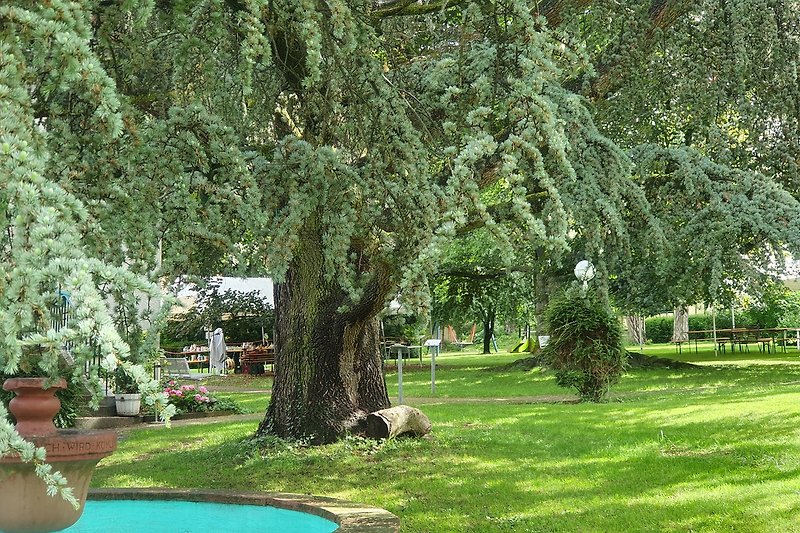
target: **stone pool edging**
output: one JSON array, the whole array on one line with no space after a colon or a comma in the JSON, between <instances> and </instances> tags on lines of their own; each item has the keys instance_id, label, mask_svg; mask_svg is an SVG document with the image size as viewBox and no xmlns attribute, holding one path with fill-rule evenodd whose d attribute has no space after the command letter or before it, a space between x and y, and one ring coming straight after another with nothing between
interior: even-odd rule
<instances>
[{"instance_id":1,"label":"stone pool edging","mask_svg":"<svg viewBox=\"0 0 800 533\"><path fill-rule=\"evenodd\" d=\"M336 533L395 533L400 531L400 521L397 516L383 509L338 499L308 495L285 493L259 492L245 492L209 489L123 488L98 488L89 490L88 500L120 500L124 499L137 500L170 500L267 506L312 514L339 524Z\"/></svg>"}]
</instances>

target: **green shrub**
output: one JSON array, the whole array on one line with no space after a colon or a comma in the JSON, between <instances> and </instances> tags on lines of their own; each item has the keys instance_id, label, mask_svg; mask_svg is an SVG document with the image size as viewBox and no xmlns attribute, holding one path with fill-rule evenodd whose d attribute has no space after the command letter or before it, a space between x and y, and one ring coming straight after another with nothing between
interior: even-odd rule
<instances>
[{"instance_id":1,"label":"green shrub","mask_svg":"<svg viewBox=\"0 0 800 533\"><path fill-rule=\"evenodd\" d=\"M673 317L658 316L645 319L646 338L654 343L661 343L670 342L673 334Z\"/></svg>"},{"instance_id":2,"label":"green shrub","mask_svg":"<svg viewBox=\"0 0 800 533\"><path fill-rule=\"evenodd\" d=\"M673 315L661 316L647 318L645 322L646 332L647 339L654 343L666 343L671 342L673 334L674 320ZM714 320L711 314L696 314L688 316L689 330L693 331L712 330L714 325ZM737 312L735 316L736 326L744 328L756 327L757 322L748 312ZM720 310L716 316L716 329L729 329L732 325L730 311ZM772 326L761 326L764 327L774 327Z\"/></svg>"},{"instance_id":3,"label":"green shrub","mask_svg":"<svg viewBox=\"0 0 800 533\"><path fill-rule=\"evenodd\" d=\"M577 294L568 294L551 302L545 315L545 320L549 327L550 341L542 351L542 362L555 371L558 386L576 389L582 401L598 402L603 400L610 386L618 381L625 367L626 358L623 346L623 333L619 318L596 298L590 296L584 297Z\"/></svg>"},{"instance_id":4,"label":"green shrub","mask_svg":"<svg viewBox=\"0 0 800 533\"><path fill-rule=\"evenodd\" d=\"M790 327L796 326L800 317L800 293L791 290L781 283L769 283L762 287L759 294L747 299L745 313L749 327L759 328ZM740 321L737 317L737 327Z\"/></svg>"}]
</instances>

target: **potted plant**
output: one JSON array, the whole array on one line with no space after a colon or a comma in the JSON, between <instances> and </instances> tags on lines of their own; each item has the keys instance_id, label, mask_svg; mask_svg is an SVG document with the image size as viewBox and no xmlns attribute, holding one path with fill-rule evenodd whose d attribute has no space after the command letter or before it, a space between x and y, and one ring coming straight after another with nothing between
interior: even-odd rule
<instances>
[{"instance_id":1,"label":"potted plant","mask_svg":"<svg viewBox=\"0 0 800 533\"><path fill-rule=\"evenodd\" d=\"M141 405L141 394L137 382L121 367L117 367L114 373L114 385L116 412L118 416L136 416L139 414Z\"/></svg>"}]
</instances>

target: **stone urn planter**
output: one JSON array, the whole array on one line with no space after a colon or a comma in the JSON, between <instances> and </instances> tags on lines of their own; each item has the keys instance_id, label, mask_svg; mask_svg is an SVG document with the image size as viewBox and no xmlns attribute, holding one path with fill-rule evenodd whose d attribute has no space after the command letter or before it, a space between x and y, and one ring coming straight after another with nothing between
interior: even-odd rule
<instances>
[{"instance_id":1,"label":"stone urn planter","mask_svg":"<svg viewBox=\"0 0 800 533\"><path fill-rule=\"evenodd\" d=\"M115 397L116 412L118 416L136 416L140 414L141 400L141 393L117 393Z\"/></svg>"},{"instance_id":2,"label":"stone urn planter","mask_svg":"<svg viewBox=\"0 0 800 533\"><path fill-rule=\"evenodd\" d=\"M47 496L45 483L36 475L32 464L23 462L15 455L0 457L0 530L9 533L30 533L56 531L68 527L77 521L82 513L89 485L97 463L116 449L118 435L113 431L58 430L53 423L53 418L58 412L61 403L55 395L56 390L66 388L66 381L61 379L48 389L44 389L45 378L12 378L4 381L3 388L16 393L9 405L9 410L17 419L16 430L27 440L46 449L47 455L46 461L63 474L80 504L77 510L59 496Z\"/></svg>"}]
</instances>

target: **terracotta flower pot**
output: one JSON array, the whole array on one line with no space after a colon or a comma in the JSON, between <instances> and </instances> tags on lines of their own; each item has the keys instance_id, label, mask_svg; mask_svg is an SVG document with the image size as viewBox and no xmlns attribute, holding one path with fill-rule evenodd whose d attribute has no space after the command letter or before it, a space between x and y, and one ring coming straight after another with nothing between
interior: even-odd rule
<instances>
[{"instance_id":1,"label":"terracotta flower pot","mask_svg":"<svg viewBox=\"0 0 800 533\"><path fill-rule=\"evenodd\" d=\"M66 387L66 382L62 379L48 389L44 389L45 378L10 378L3 383L4 389L15 392L16 396L10 401L9 408L17 420L16 428L23 437L38 446L46 448L48 462L65 476L80 504L77 510L59 496L52 497L46 494L45 484L35 474L33 464L23 462L15 455L0 457L0 530L9 533L29 533L55 531L68 527L77 521L82 513L89 485L97 462L116 450L117 438L115 431L57 430L52 420L60 408L60 402L55 395L56 390Z\"/></svg>"}]
</instances>

